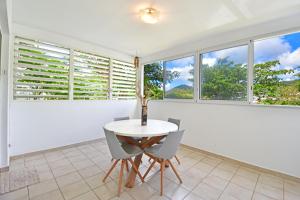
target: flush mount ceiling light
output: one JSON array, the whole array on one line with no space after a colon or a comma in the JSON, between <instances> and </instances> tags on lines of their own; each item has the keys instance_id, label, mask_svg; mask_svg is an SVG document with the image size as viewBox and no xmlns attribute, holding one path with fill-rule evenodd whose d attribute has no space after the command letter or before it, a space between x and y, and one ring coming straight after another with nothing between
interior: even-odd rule
<instances>
[{"instance_id":1,"label":"flush mount ceiling light","mask_svg":"<svg viewBox=\"0 0 300 200\"><path fill-rule=\"evenodd\" d=\"M159 18L159 11L153 8L145 8L147 9L140 10L140 17L143 22L150 24L154 24L158 22Z\"/></svg>"}]
</instances>

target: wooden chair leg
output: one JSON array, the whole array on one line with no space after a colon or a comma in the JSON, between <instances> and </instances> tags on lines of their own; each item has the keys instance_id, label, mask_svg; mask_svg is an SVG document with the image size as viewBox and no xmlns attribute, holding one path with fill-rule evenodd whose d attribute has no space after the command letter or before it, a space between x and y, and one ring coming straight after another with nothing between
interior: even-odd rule
<instances>
[{"instance_id":1,"label":"wooden chair leg","mask_svg":"<svg viewBox=\"0 0 300 200\"><path fill-rule=\"evenodd\" d=\"M106 175L103 180L104 183L105 181L115 167L119 160L116 160L113 164L110 169Z\"/></svg>"},{"instance_id":2,"label":"wooden chair leg","mask_svg":"<svg viewBox=\"0 0 300 200\"><path fill-rule=\"evenodd\" d=\"M182 182L182 180L179 175L177 171L173 165L170 160L167 160L170 165L172 169L176 175L180 182L181 184Z\"/></svg>"},{"instance_id":3,"label":"wooden chair leg","mask_svg":"<svg viewBox=\"0 0 300 200\"><path fill-rule=\"evenodd\" d=\"M176 159L179 165L181 164L178 157L175 155L175 159Z\"/></svg>"},{"instance_id":4,"label":"wooden chair leg","mask_svg":"<svg viewBox=\"0 0 300 200\"><path fill-rule=\"evenodd\" d=\"M154 160L149 167L143 177L144 180L154 165L157 161L155 158Z\"/></svg>"},{"instance_id":5,"label":"wooden chair leg","mask_svg":"<svg viewBox=\"0 0 300 200\"><path fill-rule=\"evenodd\" d=\"M118 196L120 197L122 185L123 173L124 166L126 162L125 160L122 160L121 169L120 170L119 177L118 192Z\"/></svg>"},{"instance_id":6,"label":"wooden chair leg","mask_svg":"<svg viewBox=\"0 0 300 200\"><path fill-rule=\"evenodd\" d=\"M137 167L131 158L129 160L134 170L138 175L142 182L144 182L144 179L140 173Z\"/></svg>"},{"instance_id":7,"label":"wooden chair leg","mask_svg":"<svg viewBox=\"0 0 300 200\"><path fill-rule=\"evenodd\" d=\"M160 175L161 173L160 182L160 196L164 195L163 194L163 179L165 167L165 160L162 160L161 164Z\"/></svg>"},{"instance_id":8,"label":"wooden chair leg","mask_svg":"<svg viewBox=\"0 0 300 200\"><path fill-rule=\"evenodd\" d=\"M128 161L126 159L125 162L126 171L129 172Z\"/></svg>"}]
</instances>

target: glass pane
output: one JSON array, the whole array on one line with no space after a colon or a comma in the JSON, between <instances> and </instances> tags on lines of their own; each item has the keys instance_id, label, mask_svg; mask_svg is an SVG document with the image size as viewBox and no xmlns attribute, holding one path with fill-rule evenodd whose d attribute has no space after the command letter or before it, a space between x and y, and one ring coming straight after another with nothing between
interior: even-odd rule
<instances>
[{"instance_id":1,"label":"glass pane","mask_svg":"<svg viewBox=\"0 0 300 200\"><path fill-rule=\"evenodd\" d=\"M163 99L163 67L162 62L155 62L155 63L144 65L144 93L148 99Z\"/></svg>"},{"instance_id":2,"label":"glass pane","mask_svg":"<svg viewBox=\"0 0 300 200\"><path fill-rule=\"evenodd\" d=\"M257 104L266 104L289 105L300 105L300 36L300 32L288 35L280 36L254 42L254 92L253 102Z\"/></svg>"},{"instance_id":3,"label":"glass pane","mask_svg":"<svg viewBox=\"0 0 300 200\"><path fill-rule=\"evenodd\" d=\"M190 57L181 58L176 60L164 61L165 73L165 98L180 99L193 99L193 95L194 89L193 85L194 81L194 56L190 56Z\"/></svg>"},{"instance_id":4,"label":"glass pane","mask_svg":"<svg viewBox=\"0 0 300 200\"><path fill-rule=\"evenodd\" d=\"M206 100L224 100L243 101L247 101L247 79L248 49L248 45L243 46L235 47L217 51L202 54L202 64L200 73L201 77L201 99Z\"/></svg>"}]
</instances>

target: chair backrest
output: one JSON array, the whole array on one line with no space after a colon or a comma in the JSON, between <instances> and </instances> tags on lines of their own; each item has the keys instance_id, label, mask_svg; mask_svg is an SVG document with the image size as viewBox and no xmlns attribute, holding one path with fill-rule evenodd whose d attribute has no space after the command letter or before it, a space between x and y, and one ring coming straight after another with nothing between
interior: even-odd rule
<instances>
[{"instance_id":1,"label":"chair backrest","mask_svg":"<svg viewBox=\"0 0 300 200\"><path fill-rule=\"evenodd\" d=\"M125 116L127 117L120 117L114 118L114 121L130 120L128 119L130 119L129 116Z\"/></svg>"},{"instance_id":2,"label":"chair backrest","mask_svg":"<svg viewBox=\"0 0 300 200\"><path fill-rule=\"evenodd\" d=\"M122 159L128 157L128 155L124 150L121 145L118 139L113 131L110 131L104 128L103 127L105 134L106 138L109 149L111 154L114 159Z\"/></svg>"},{"instance_id":3,"label":"chair backrest","mask_svg":"<svg viewBox=\"0 0 300 200\"><path fill-rule=\"evenodd\" d=\"M168 118L168 122L170 122L176 124L178 127L178 131L180 128L180 124L181 120L180 119Z\"/></svg>"},{"instance_id":4,"label":"chair backrest","mask_svg":"<svg viewBox=\"0 0 300 200\"><path fill-rule=\"evenodd\" d=\"M180 130L180 131L171 132L167 135L165 140L162 145L159 151L157 156L163 159L170 159L174 156L175 156L179 145L181 140L183 136L184 130Z\"/></svg>"}]
</instances>

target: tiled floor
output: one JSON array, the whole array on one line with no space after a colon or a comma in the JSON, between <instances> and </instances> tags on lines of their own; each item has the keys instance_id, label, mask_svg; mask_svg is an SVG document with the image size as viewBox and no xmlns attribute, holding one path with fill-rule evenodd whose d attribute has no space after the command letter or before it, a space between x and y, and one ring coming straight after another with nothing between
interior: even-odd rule
<instances>
[{"instance_id":1,"label":"tiled floor","mask_svg":"<svg viewBox=\"0 0 300 200\"><path fill-rule=\"evenodd\" d=\"M111 158L106 143L97 141L89 144L57 151L20 158L11 162L11 170L19 169L30 166L36 169L39 175L40 182L26 187L0 196L0 200L91 200L123 199L125 200L164 199L209 200L246 200L250 199L259 200L300 200L300 183L241 166L235 163L190 150L182 147L177 154L180 159L182 164L178 165L175 160L173 162L176 166L183 180L183 184L179 184L173 172L167 167L166 172L164 190L164 197L159 197L159 175L157 166L151 171L145 183L136 183L135 187L131 189L123 187L123 191L120 198L116 198L117 190L117 176L118 170L115 170L106 183L102 183L102 179L111 164L110 160ZM148 158L144 157L142 166L140 169L143 175L149 165Z\"/></svg>"}]
</instances>

